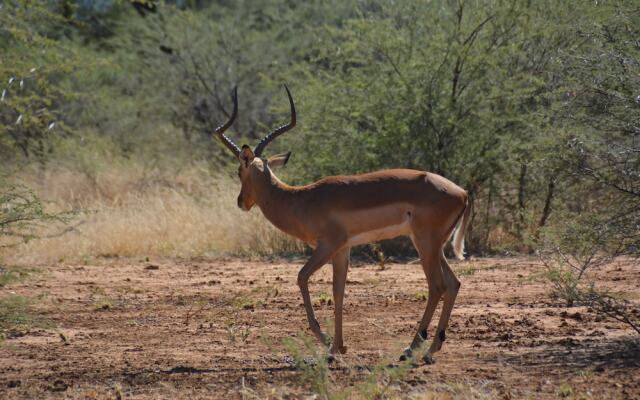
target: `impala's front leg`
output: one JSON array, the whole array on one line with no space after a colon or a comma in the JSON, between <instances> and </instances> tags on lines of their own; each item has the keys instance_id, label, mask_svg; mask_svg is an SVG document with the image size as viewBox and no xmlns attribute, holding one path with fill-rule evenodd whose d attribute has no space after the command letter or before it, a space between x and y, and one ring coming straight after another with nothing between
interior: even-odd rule
<instances>
[{"instance_id":1,"label":"impala's front leg","mask_svg":"<svg viewBox=\"0 0 640 400\"><path fill-rule=\"evenodd\" d=\"M312 274L314 273L329 261L339 246L331 245L327 243L319 242L313 255L299 272L297 281L300 288L310 328L314 334L323 344L328 345L328 338L322 332L319 324L315 316L308 288L308 281Z\"/></svg>"},{"instance_id":2,"label":"impala's front leg","mask_svg":"<svg viewBox=\"0 0 640 400\"><path fill-rule=\"evenodd\" d=\"M342 318L343 310L343 302L349 262L350 248L346 247L335 253L332 260L333 266L333 291L335 312L335 333L330 350L331 354L339 353L343 354L346 353L346 348L343 344Z\"/></svg>"}]
</instances>

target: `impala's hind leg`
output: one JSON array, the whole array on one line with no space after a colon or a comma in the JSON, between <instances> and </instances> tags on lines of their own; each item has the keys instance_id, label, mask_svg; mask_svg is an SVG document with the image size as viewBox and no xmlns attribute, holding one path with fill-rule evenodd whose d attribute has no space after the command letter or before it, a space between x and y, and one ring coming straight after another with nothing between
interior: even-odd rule
<instances>
[{"instance_id":1,"label":"impala's hind leg","mask_svg":"<svg viewBox=\"0 0 640 400\"><path fill-rule=\"evenodd\" d=\"M421 263L428 283L428 298L426 308L416 334L409 348L405 349L403 356L399 359L403 360L411 356L413 351L423 343L427 337L427 331L432 318L439 301L446 289L444 281L442 269L440 265L440 255L442 251L442 241L439 236L431 234L413 234L412 239L421 259Z\"/></svg>"},{"instance_id":2,"label":"impala's hind leg","mask_svg":"<svg viewBox=\"0 0 640 400\"><path fill-rule=\"evenodd\" d=\"M446 337L445 333L456 298L461 284L451 269L444 255L441 255L440 264L443 274L444 281L446 289L443 298L443 307L434 339L427 354L429 356L440 350Z\"/></svg>"}]
</instances>

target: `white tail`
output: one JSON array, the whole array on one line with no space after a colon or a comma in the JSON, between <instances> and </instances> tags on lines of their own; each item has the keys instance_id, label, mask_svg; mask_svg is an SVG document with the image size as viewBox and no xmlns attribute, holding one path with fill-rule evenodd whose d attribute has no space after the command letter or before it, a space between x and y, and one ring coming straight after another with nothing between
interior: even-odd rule
<instances>
[{"instance_id":1,"label":"white tail","mask_svg":"<svg viewBox=\"0 0 640 400\"><path fill-rule=\"evenodd\" d=\"M459 220L453 236L453 241L452 243L453 251L457 259L464 260L464 240L469 217L471 208L467 199L467 201L462 218Z\"/></svg>"}]
</instances>

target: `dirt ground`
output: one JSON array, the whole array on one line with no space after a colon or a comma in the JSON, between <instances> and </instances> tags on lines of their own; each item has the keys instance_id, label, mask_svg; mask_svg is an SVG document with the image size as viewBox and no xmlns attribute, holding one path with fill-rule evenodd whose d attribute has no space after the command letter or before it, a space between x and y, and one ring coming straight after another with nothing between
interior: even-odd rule
<instances>
[{"instance_id":1,"label":"dirt ground","mask_svg":"<svg viewBox=\"0 0 640 400\"><path fill-rule=\"evenodd\" d=\"M377 368L391 363L411 340L426 303L426 282L420 264L391 264L383 270L378 265L354 263L350 270L345 303L345 344L349 351L330 366L325 378L308 376L309 370L321 374L321 366L296 368L283 341L287 338L301 339L310 333L295 278L302 261L262 262L194 260L106 260L94 265L56 265L42 268L24 281L7 286L1 291L37 298L36 310L52 325L15 333L0 346L0 399L34 398L318 398L312 394L325 389L336 395L369 397L379 393L408 398L640 398L640 342L632 330L619 323L596 317L583 308L566 308L549 296L541 265L533 258L485 258L451 263L463 283L443 348L436 356L436 364L409 368ZM638 298L640 271L629 262L619 261L599 273L599 280L613 290ZM331 271L328 265L312 278L311 290L322 326L329 333L334 308L327 301L331 292ZM435 329L436 313L429 334Z\"/></svg>"}]
</instances>

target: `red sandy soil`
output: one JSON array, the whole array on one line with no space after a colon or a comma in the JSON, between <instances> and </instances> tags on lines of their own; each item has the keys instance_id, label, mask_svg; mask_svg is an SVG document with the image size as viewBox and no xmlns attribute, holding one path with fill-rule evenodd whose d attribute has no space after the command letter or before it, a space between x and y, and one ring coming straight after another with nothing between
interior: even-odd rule
<instances>
[{"instance_id":1,"label":"red sandy soil","mask_svg":"<svg viewBox=\"0 0 640 400\"><path fill-rule=\"evenodd\" d=\"M296 282L297 272L303 260L275 262L184 260L143 261L118 259L101 261L98 265L55 265L41 268L27 279L3 288L0 297L12 293L35 298L35 312L52 325L12 333L0 346L0 399L81 398L313 398L314 387L292 363L283 339L308 335L307 321ZM626 325L599 317L581 307L568 308L549 296L550 288L543 275L545 270L535 258L477 258L451 264L463 282L445 342L433 365L420 365L401 374L397 381L390 381L385 373L376 372L376 367L394 361L411 339L425 307L426 283L420 264L364 265L354 264L350 269L345 302L345 344L349 351L329 367L328 386L335 393L352 386L352 396L366 397L362 388L370 376L379 389L388 385L389 396L416 398L640 398L640 342L636 333ZM597 273L598 282L637 301L640 271L631 261L615 262ZM312 278L311 289L319 319L325 328L332 322L333 306L324 301L331 292L331 269L328 265ZM429 334L433 334L439 313L435 314Z\"/></svg>"}]
</instances>

